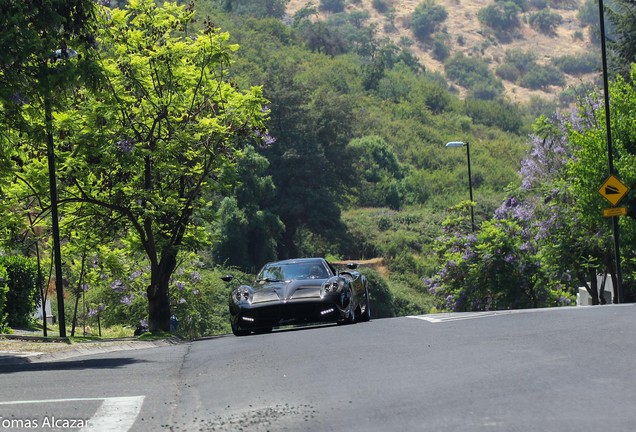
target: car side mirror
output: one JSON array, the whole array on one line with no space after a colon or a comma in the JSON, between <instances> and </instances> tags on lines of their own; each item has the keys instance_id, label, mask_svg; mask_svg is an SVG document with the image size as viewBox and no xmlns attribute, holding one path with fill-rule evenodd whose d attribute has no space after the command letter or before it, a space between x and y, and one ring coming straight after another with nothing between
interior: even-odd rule
<instances>
[{"instance_id":1,"label":"car side mirror","mask_svg":"<svg viewBox=\"0 0 636 432\"><path fill-rule=\"evenodd\" d=\"M347 266L347 268L353 270L357 268L358 268L358 264L356 263L348 263Z\"/></svg>"},{"instance_id":2,"label":"car side mirror","mask_svg":"<svg viewBox=\"0 0 636 432\"><path fill-rule=\"evenodd\" d=\"M233 280L234 278L234 276L230 274L228 274L226 275L221 277L221 281L222 280L225 282L229 282Z\"/></svg>"}]
</instances>

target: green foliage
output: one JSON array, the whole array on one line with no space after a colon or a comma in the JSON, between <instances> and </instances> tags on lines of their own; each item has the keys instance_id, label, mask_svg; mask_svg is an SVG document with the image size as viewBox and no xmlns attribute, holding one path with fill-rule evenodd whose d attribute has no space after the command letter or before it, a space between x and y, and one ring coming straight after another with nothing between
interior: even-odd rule
<instances>
[{"instance_id":1,"label":"green foliage","mask_svg":"<svg viewBox=\"0 0 636 432\"><path fill-rule=\"evenodd\" d=\"M499 1L479 10L477 15L480 23L485 26L493 30L498 37L503 38L519 27L520 23L519 19L519 15L522 10L517 4L511 1Z\"/></svg>"},{"instance_id":2,"label":"green foliage","mask_svg":"<svg viewBox=\"0 0 636 432\"><path fill-rule=\"evenodd\" d=\"M217 2L221 4L222 9L226 12L238 15L247 15L259 18L271 17L281 19L285 14L286 6L289 0L217 0Z\"/></svg>"},{"instance_id":3,"label":"green foliage","mask_svg":"<svg viewBox=\"0 0 636 432\"><path fill-rule=\"evenodd\" d=\"M439 28L440 24L446 20L448 13L444 7L435 3L434 0L427 0L419 4L418 4L411 15L410 24L415 37L422 41L426 40Z\"/></svg>"},{"instance_id":4,"label":"green foliage","mask_svg":"<svg viewBox=\"0 0 636 432\"><path fill-rule=\"evenodd\" d=\"M5 267L0 262L0 333L5 333L8 331L7 314L7 294L9 290L6 281L8 276Z\"/></svg>"},{"instance_id":5,"label":"green foliage","mask_svg":"<svg viewBox=\"0 0 636 432\"><path fill-rule=\"evenodd\" d=\"M457 53L444 63L445 71L448 78L471 90L475 97L482 99L494 99L503 92L503 86L500 80L497 79L484 62L478 59L465 56L463 53Z\"/></svg>"},{"instance_id":6,"label":"green foliage","mask_svg":"<svg viewBox=\"0 0 636 432\"><path fill-rule=\"evenodd\" d=\"M563 18L560 14L544 9L538 12L531 14L529 18L529 24L536 29L544 33L551 35L556 35L556 28L563 22Z\"/></svg>"},{"instance_id":7,"label":"green foliage","mask_svg":"<svg viewBox=\"0 0 636 432\"><path fill-rule=\"evenodd\" d=\"M636 62L636 20L633 19L636 14L636 6L633 1L627 0L617 0L606 8L606 16L609 23L605 24L606 34L610 35L608 44L612 53L620 60L613 62L610 67L613 73L617 73L628 79L631 75L631 65Z\"/></svg>"},{"instance_id":8,"label":"green foliage","mask_svg":"<svg viewBox=\"0 0 636 432\"><path fill-rule=\"evenodd\" d=\"M527 12L530 8L530 2L527 0L510 0L518 6L521 12ZM496 0L496 2L500 2L503 0Z\"/></svg>"},{"instance_id":9,"label":"green foliage","mask_svg":"<svg viewBox=\"0 0 636 432\"><path fill-rule=\"evenodd\" d=\"M344 11L345 4L345 0L320 0L320 10L333 13L338 13Z\"/></svg>"},{"instance_id":10,"label":"green foliage","mask_svg":"<svg viewBox=\"0 0 636 432\"><path fill-rule=\"evenodd\" d=\"M594 26L598 26L600 18L598 4L596 0L585 0L581 5L577 13L577 17L581 24L585 26L590 25Z\"/></svg>"},{"instance_id":11,"label":"green foliage","mask_svg":"<svg viewBox=\"0 0 636 432\"><path fill-rule=\"evenodd\" d=\"M0 268L5 267L8 291L6 294L6 300L4 311L7 315L7 324L11 327L26 327L30 325L34 313L40 299L40 293L37 281L37 264L34 259L18 256L0 256ZM4 312L0 309L0 315Z\"/></svg>"},{"instance_id":12,"label":"green foliage","mask_svg":"<svg viewBox=\"0 0 636 432\"><path fill-rule=\"evenodd\" d=\"M436 306L437 310L463 311L512 309L572 304L573 294L561 297L564 291L558 287L555 293L550 289L551 285L540 276L537 258L526 249L527 236L523 232L523 227L514 221L502 219L484 222L476 235L458 235L451 221L446 225L447 235L440 239L437 252L444 267L433 277L425 280L425 286L439 299Z\"/></svg>"},{"instance_id":13,"label":"green foliage","mask_svg":"<svg viewBox=\"0 0 636 432\"><path fill-rule=\"evenodd\" d=\"M73 109L56 117L56 128L65 131L62 141L65 151L58 153L61 176L75 179L73 197L61 202L88 204L103 215L128 223L125 227L137 236L137 244L145 253L152 269L148 301L151 306L150 329L167 329L169 315L168 284L179 250L200 247L206 240L205 231L194 223L196 212L208 205L206 198L215 190L222 189L245 145L267 141L265 122L267 112L261 88L255 86L244 92L223 77L236 46L228 42L229 34L211 26L198 32L195 37L186 37L183 32L194 15L190 9L169 2L159 8L150 0L131 3L128 11L114 10L106 16L98 35L101 48L100 64L109 80L109 85L98 94L81 93Z\"/></svg>"},{"instance_id":14,"label":"green foliage","mask_svg":"<svg viewBox=\"0 0 636 432\"><path fill-rule=\"evenodd\" d=\"M599 72L601 68L601 62L599 53L592 52L577 56L571 56L569 55L553 58L551 63L564 73L571 75L578 75Z\"/></svg>"},{"instance_id":15,"label":"green foliage","mask_svg":"<svg viewBox=\"0 0 636 432\"><path fill-rule=\"evenodd\" d=\"M466 99L465 104L467 114L472 118L474 122L490 126L496 126L502 130L514 133L519 134L523 125L524 120L520 108L516 105L504 100L492 100Z\"/></svg>"},{"instance_id":16,"label":"green foliage","mask_svg":"<svg viewBox=\"0 0 636 432\"><path fill-rule=\"evenodd\" d=\"M566 81L562 72L554 66L546 65L545 67L537 66L521 77L519 81L520 86L531 89L543 89L549 86L566 86Z\"/></svg>"},{"instance_id":17,"label":"green foliage","mask_svg":"<svg viewBox=\"0 0 636 432\"><path fill-rule=\"evenodd\" d=\"M434 58L442 62L446 60L450 55L449 37L448 34L444 34L439 33L435 37L433 49L433 54Z\"/></svg>"},{"instance_id":18,"label":"green foliage","mask_svg":"<svg viewBox=\"0 0 636 432\"><path fill-rule=\"evenodd\" d=\"M368 207L387 207L398 209L402 203L399 180L404 176L402 168L395 154L385 141L376 135L352 140L349 145L356 175L360 180L353 197L357 206Z\"/></svg>"},{"instance_id":19,"label":"green foliage","mask_svg":"<svg viewBox=\"0 0 636 432\"><path fill-rule=\"evenodd\" d=\"M385 278L377 271L371 268L360 268L360 272L367 276L372 318L384 318L397 316L394 309L394 297Z\"/></svg>"},{"instance_id":20,"label":"green foliage","mask_svg":"<svg viewBox=\"0 0 636 432\"><path fill-rule=\"evenodd\" d=\"M373 0L372 3L373 8L380 13L384 13L388 12L390 5L388 1L386 0Z\"/></svg>"}]
</instances>

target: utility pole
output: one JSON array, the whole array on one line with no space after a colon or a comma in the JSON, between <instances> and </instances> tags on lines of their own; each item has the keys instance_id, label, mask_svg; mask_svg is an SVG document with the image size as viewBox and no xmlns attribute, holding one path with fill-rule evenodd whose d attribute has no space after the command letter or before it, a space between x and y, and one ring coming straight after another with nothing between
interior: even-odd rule
<instances>
[{"instance_id":1,"label":"utility pole","mask_svg":"<svg viewBox=\"0 0 636 432\"><path fill-rule=\"evenodd\" d=\"M614 175L613 154L611 131L608 74L604 19L604 5L603 0L598 0L599 8L601 40L602 67L603 73L604 95L605 108L606 130L607 147L608 157L608 166L609 176ZM620 257L620 248L619 233L618 216L611 216L612 222L614 242L614 249L616 273L617 282L616 287L616 296L615 303L623 303L622 277L622 273Z\"/></svg>"}]
</instances>

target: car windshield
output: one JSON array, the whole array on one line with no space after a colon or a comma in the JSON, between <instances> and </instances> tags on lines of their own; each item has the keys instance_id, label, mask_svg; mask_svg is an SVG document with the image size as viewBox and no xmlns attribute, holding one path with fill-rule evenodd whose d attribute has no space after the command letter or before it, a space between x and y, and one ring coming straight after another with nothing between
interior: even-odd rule
<instances>
[{"instance_id":1,"label":"car windshield","mask_svg":"<svg viewBox=\"0 0 636 432\"><path fill-rule=\"evenodd\" d=\"M325 267L320 263L291 263L287 264L277 264L269 265L263 268L257 277L257 281L262 282L267 282L284 281L306 279L324 279L329 276Z\"/></svg>"}]
</instances>

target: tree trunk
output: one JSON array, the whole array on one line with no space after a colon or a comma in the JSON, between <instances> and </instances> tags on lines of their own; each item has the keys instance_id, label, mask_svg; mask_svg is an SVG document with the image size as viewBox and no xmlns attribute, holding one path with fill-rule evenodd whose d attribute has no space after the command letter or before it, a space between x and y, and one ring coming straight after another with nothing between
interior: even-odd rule
<instances>
[{"instance_id":1,"label":"tree trunk","mask_svg":"<svg viewBox=\"0 0 636 432\"><path fill-rule=\"evenodd\" d=\"M599 301L598 280L596 270L591 269L593 270L590 270L590 287L586 288L591 297L593 306L594 305L599 305Z\"/></svg>"},{"instance_id":2,"label":"tree trunk","mask_svg":"<svg viewBox=\"0 0 636 432\"><path fill-rule=\"evenodd\" d=\"M151 272L151 284L147 287L148 307L148 324L150 333L159 331L168 332L170 328L169 326L171 313L170 308L170 303L169 288L170 278L176 266L176 253L171 250L164 250L160 262L156 265L152 265Z\"/></svg>"}]
</instances>

